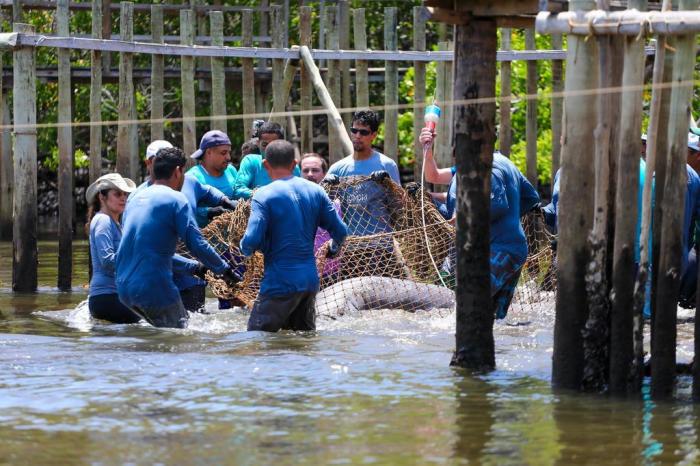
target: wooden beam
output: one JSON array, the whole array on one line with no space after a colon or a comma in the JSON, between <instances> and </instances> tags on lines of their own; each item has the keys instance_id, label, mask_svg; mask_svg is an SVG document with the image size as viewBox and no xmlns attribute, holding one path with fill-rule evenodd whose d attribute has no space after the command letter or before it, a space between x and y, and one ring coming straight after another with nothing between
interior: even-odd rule
<instances>
[{"instance_id":1,"label":"wooden beam","mask_svg":"<svg viewBox=\"0 0 700 466\"><path fill-rule=\"evenodd\" d=\"M101 95L103 82L102 71L102 52L97 50L92 50L91 56L90 94L89 109L91 122L101 122L102 118L101 113ZM101 176L102 164L102 126L98 124L90 127L89 172L89 179L91 183ZM102 0L92 0L92 35L94 39L102 39L102 27L103 19Z\"/></svg>"},{"instance_id":2,"label":"wooden beam","mask_svg":"<svg viewBox=\"0 0 700 466\"><path fill-rule=\"evenodd\" d=\"M134 115L134 90L132 73L133 69L133 54L125 52L120 54L119 67L120 76L119 81L119 94L118 111L119 121L117 133L117 157L116 170L123 176L134 179L137 167L132 167L132 161L136 158L132 151L132 141L133 133L131 128ZM133 32L133 2L121 2L120 33L123 41L129 41Z\"/></svg>"}]
</instances>

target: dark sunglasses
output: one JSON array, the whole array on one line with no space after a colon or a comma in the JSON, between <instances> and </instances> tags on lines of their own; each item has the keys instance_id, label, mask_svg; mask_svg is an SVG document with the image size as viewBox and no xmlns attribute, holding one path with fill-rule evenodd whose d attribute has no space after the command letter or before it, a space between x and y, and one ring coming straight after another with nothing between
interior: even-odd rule
<instances>
[{"instance_id":1,"label":"dark sunglasses","mask_svg":"<svg viewBox=\"0 0 700 466\"><path fill-rule=\"evenodd\" d=\"M358 133L363 136L367 136L371 134L371 131L364 129L362 129L351 127L350 130L352 134L356 134Z\"/></svg>"}]
</instances>

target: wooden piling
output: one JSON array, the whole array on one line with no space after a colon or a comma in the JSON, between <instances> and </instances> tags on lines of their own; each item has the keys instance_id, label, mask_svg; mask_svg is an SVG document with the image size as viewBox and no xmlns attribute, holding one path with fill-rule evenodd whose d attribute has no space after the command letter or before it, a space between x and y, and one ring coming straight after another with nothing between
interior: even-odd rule
<instances>
[{"instance_id":1,"label":"wooden piling","mask_svg":"<svg viewBox=\"0 0 700 466\"><path fill-rule=\"evenodd\" d=\"M254 118L252 116L255 112L255 94L254 67L252 58L244 58L241 60L242 68L242 97L243 113L247 116L243 119L245 138L247 139L251 133ZM250 48L253 44L253 10L246 9L242 13L242 46Z\"/></svg>"},{"instance_id":2,"label":"wooden piling","mask_svg":"<svg viewBox=\"0 0 700 466\"><path fill-rule=\"evenodd\" d=\"M211 92L212 112L211 128L228 133L226 115L227 117L226 100L225 79L224 58L211 57L211 64L212 88ZM219 11L214 11L210 13L212 45L217 46L224 46L223 19L223 12Z\"/></svg>"},{"instance_id":3,"label":"wooden piling","mask_svg":"<svg viewBox=\"0 0 700 466\"><path fill-rule=\"evenodd\" d=\"M508 158L511 152L512 140L511 115L511 102L510 98L512 93L511 82L512 66L510 61L503 61L500 65L500 78L501 88L500 86L501 97L499 111L500 122L499 127L499 152ZM501 31L501 50L506 51L511 50L511 42L512 30L504 27Z\"/></svg>"},{"instance_id":4,"label":"wooden piling","mask_svg":"<svg viewBox=\"0 0 700 466\"><path fill-rule=\"evenodd\" d=\"M8 240L12 238L13 223L12 214L13 206L14 176L12 146L12 137L10 129L2 129L0 132L0 238L4 240ZM9 100L2 86L2 79L0 76L0 121L3 126L11 125L9 107ZM1 63L3 54L0 54L0 65Z\"/></svg>"},{"instance_id":5,"label":"wooden piling","mask_svg":"<svg viewBox=\"0 0 700 466\"><path fill-rule=\"evenodd\" d=\"M13 291L26 292L36 291L37 286L37 269L38 263L37 240L37 144L36 121L36 72L34 47L25 47L13 48L13 74L14 162L13 230ZM13 23L13 32L33 34L35 29L28 24Z\"/></svg>"},{"instance_id":6,"label":"wooden piling","mask_svg":"<svg viewBox=\"0 0 700 466\"><path fill-rule=\"evenodd\" d=\"M123 176L137 180L138 165L131 163L137 159L137 154L132 154L133 146L132 138L135 133L132 129L135 112L134 108L133 57L133 53L121 52L119 63L119 91L118 112L119 120L117 134L117 157L116 170ZM133 2L122 2L120 17L120 40L129 41L133 40Z\"/></svg>"},{"instance_id":7,"label":"wooden piling","mask_svg":"<svg viewBox=\"0 0 700 466\"><path fill-rule=\"evenodd\" d=\"M537 61L528 61L526 65L527 92L528 96L526 107L526 176L528 180L533 186L537 186L537 137L538 133L537 118L537 108L538 100L531 96L537 95L538 85L538 78ZM529 28L525 30L525 44L527 50L536 50L535 35L534 29Z\"/></svg>"},{"instance_id":8,"label":"wooden piling","mask_svg":"<svg viewBox=\"0 0 700 466\"><path fill-rule=\"evenodd\" d=\"M493 330L494 312L491 299L490 264L490 180L495 139L495 95L497 32L495 19L470 18L468 24L456 26L455 66L454 94L460 101L464 99L485 99L486 102L455 104L454 109L454 126L458 184L456 249L457 253L456 298L456 350L450 364L477 371L492 370L495 366Z\"/></svg>"},{"instance_id":9,"label":"wooden piling","mask_svg":"<svg viewBox=\"0 0 700 466\"><path fill-rule=\"evenodd\" d=\"M102 73L102 52L94 50L91 53L91 71L89 112L92 125L90 126L89 173L89 179L91 183L101 176L102 166L102 127L100 124L102 120L101 113ZM102 39L102 0L92 0L92 39Z\"/></svg>"},{"instance_id":10,"label":"wooden piling","mask_svg":"<svg viewBox=\"0 0 700 466\"><path fill-rule=\"evenodd\" d=\"M59 217L58 230L58 264L57 287L61 290L70 290L72 278L73 193L74 178L73 173L73 146L71 122L71 93L71 72L70 49L57 49L58 65L58 120L57 137L59 160L57 177L58 183L58 211ZM70 36L69 27L69 9L68 0L57 0L56 23L56 31L59 36L66 37Z\"/></svg>"},{"instance_id":11,"label":"wooden piling","mask_svg":"<svg viewBox=\"0 0 700 466\"><path fill-rule=\"evenodd\" d=\"M637 392L636 383L629 383L634 362L633 333L634 326L632 301L634 296L635 240L638 215L637 209L616 208L615 223L610 338L609 392L614 395L623 395ZM644 37L625 37L620 120L620 130L618 140L616 206L635 206L638 200L641 143L640 132L643 109L643 95L641 87L644 83L644 72L645 62ZM629 7L641 10L646 9L646 0L630 2Z\"/></svg>"},{"instance_id":12,"label":"wooden piling","mask_svg":"<svg viewBox=\"0 0 700 466\"><path fill-rule=\"evenodd\" d=\"M341 106L341 82L340 65L339 60L328 60L327 65L328 69L326 77L326 84L329 94L333 101L336 107ZM327 30L326 44L329 49L335 50L339 50L338 10L337 6L329 6L325 8L326 14L326 32ZM329 120L328 142L329 148L329 161L332 164L344 157L343 148L341 145L338 132L331 130Z\"/></svg>"},{"instance_id":13,"label":"wooden piling","mask_svg":"<svg viewBox=\"0 0 700 466\"><path fill-rule=\"evenodd\" d=\"M282 109L283 112L286 106L284 101L285 97L283 94L282 85L284 70L284 59L278 59L272 59L272 79L273 109ZM284 19L282 7L279 5L273 5L271 8L271 17L274 26L271 33L272 37L272 48L283 48L284 35L283 20ZM287 126L283 122L282 127ZM283 117L280 121L284 121Z\"/></svg>"},{"instance_id":14,"label":"wooden piling","mask_svg":"<svg viewBox=\"0 0 700 466\"><path fill-rule=\"evenodd\" d=\"M568 94L564 101L566 126L562 155L561 183L558 220L559 227L556 310L552 375L552 383L555 388L577 389L581 387L584 363L582 333L588 313L588 303L585 282L585 275L589 258L587 238L592 226L593 185L594 173L593 169L594 147L591 142L597 119L597 96L585 94L598 88L598 55L596 42L580 36L568 35L568 43L566 73L566 90ZM593 9L596 3L586 0L569 2L571 11Z\"/></svg>"},{"instance_id":15,"label":"wooden piling","mask_svg":"<svg viewBox=\"0 0 700 466\"><path fill-rule=\"evenodd\" d=\"M23 20L22 16L22 11L21 0L12 0L12 22L14 23L18 23L22 21Z\"/></svg>"},{"instance_id":16,"label":"wooden piling","mask_svg":"<svg viewBox=\"0 0 700 466\"><path fill-rule=\"evenodd\" d=\"M102 13L103 11L102 20L102 38L110 38L112 30L112 21L111 6L112 0L95 0L98 1L102 1ZM110 53L104 53L102 56L103 72L108 72L111 68L111 58L112 58Z\"/></svg>"},{"instance_id":17,"label":"wooden piling","mask_svg":"<svg viewBox=\"0 0 700 466\"><path fill-rule=\"evenodd\" d=\"M398 110L396 107L398 103L398 63L394 61L385 61L385 100L384 123L384 154L399 164L398 143ZM384 9L384 44L385 50L397 50L397 7L389 7Z\"/></svg>"},{"instance_id":18,"label":"wooden piling","mask_svg":"<svg viewBox=\"0 0 700 466\"><path fill-rule=\"evenodd\" d=\"M181 56L181 63L182 106L183 126L183 149L186 155L190 155L196 150L197 144L196 138L195 107L194 57L190 56ZM192 10L180 10L180 34L181 44L186 45L194 45L194 15ZM193 164L192 159L188 157L188 166Z\"/></svg>"},{"instance_id":19,"label":"wooden piling","mask_svg":"<svg viewBox=\"0 0 700 466\"><path fill-rule=\"evenodd\" d=\"M552 60L551 66L552 68L552 91L555 95L551 99L551 127L552 137L551 141L552 147L552 157L551 184L553 190L555 175L560 166L561 144L563 109L563 98L559 96L564 91L563 68L563 60ZM551 37L553 50L561 50L563 47L562 34L553 34Z\"/></svg>"},{"instance_id":20,"label":"wooden piling","mask_svg":"<svg viewBox=\"0 0 700 466\"><path fill-rule=\"evenodd\" d=\"M447 167L452 165L452 153L453 113L451 93L452 87L452 65L448 62L439 62L437 66L436 75L436 86L435 95L436 103L442 108L442 114L436 128L437 136L434 144L433 151L435 160L438 166L443 167ZM450 45L447 41L438 43L438 50L442 51L446 51L450 49ZM445 186L436 185L433 187L435 191L445 191Z\"/></svg>"},{"instance_id":21,"label":"wooden piling","mask_svg":"<svg viewBox=\"0 0 700 466\"><path fill-rule=\"evenodd\" d=\"M151 71L151 141L160 140L164 139L164 124L160 121L164 116L164 103L163 99L164 89L164 55L152 54L151 59L152 66ZM157 43L164 43L163 34L164 30L163 25L163 10L161 5L155 4L151 6L151 26L152 42Z\"/></svg>"},{"instance_id":22,"label":"wooden piling","mask_svg":"<svg viewBox=\"0 0 700 466\"><path fill-rule=\"evenodd\" d=\"M300 45L304 46L311 47L312 43L312 8L308 6L303 6L299 8L300 20L299 28L300 36ZM300 83L301 89L300 102L302 112L312 110L312 101L313 93L312 84L308 69L304 66L301 66L300 73ZM313 115L302 115L300 119L301 129L301 153L313 152Z\"/></svg>"},{"instance_id":23,"label":"wooden piling","mask_svg":"<svg viewBox=\"0 0 700 466\"><path fill-rule=\"evenodd\" d=\"M361 108L365 108L369 107L368 74L368 62L365 60L355 60L355 66L356 70L355 77L356 107ZM365 21L365 9L359 8L353 10L353 20L354 42L355 50L367 50L366 26Z\"/></svg>"},{"instance_id":24,"label":"wooden piling","mask_svg":"<svg viewBox=\"0 0 700 466\"><path fill-rule=\"evenodd\" d=\"M413 171L415 180L420 181L421 177L423 150L419 140L420 131L424 125L424 108L426 97L426 89L425 72L426 66L424 62L414 61L414 74L413 87L414 93L413 97L414 103L413 107L414 157L414 164ZM425 26L425 21L423 13L424 7L416 5L413 9L413 48L417 51L425 51L426 47Z\"/></svg>"},{"instance_id":25,"label":"wooden piling","mask_svg":"<svg viewBox=\"0 0 700 466\"><path fill-rule=\"evenodd\" d=\"M280 97L278 100L280 107L277 107L273 101L273 106L271 113L270 121L274 121L283 126L286 124L288 128L288 135L293 141L292 133L296 133L296 123L293 131L289 122L294 120L292 116L290 121L287 115L282 114L286 111L286 104L289 100L290 94L299 65L298 59L288 59L284 61L282 80L277 85L279 88ZM292 49L298 49L298 46L293 46Z\"/></svg>"},{"instance_id":26,"label":"wooden piling","mask_svg":"<svg viewBox=\"0 0 700 466\"><path fill-rule=\"evenodd\" d=\"M677 301L680 284L683 231L683 210L677 207L684 204L687 179L686 165L689 107L693 94L692 82L695 59L695 34L676 36L673 68L671 98L668 125L668 155L664 187L663 214L659 263L655 268L657 280L656 314L653 324L655 335L651 355L651 366L652 374L651 389L652 397L656 399L668 398L672 395L675 383L677 307ZM697 10L700 3L698 0L680 0L679 10Z\"/></svg>"},{"instance_id":27,"label":"wooden piling","mask_svg":"<svg viewBox=\"0 0 700 466\"><path fill-rule=\"evenodd\" d=\"M339 41L339 48L342 50L350 50L350 12L348 0L338 0L338 19ZM341 90L341 95L342 107L347 108L353 107L352 101L350 63L350 60L340 60ZM343 112L341 115L346 127L350 127L352 114L351 112Z\"/></svg>"}]
</instances>

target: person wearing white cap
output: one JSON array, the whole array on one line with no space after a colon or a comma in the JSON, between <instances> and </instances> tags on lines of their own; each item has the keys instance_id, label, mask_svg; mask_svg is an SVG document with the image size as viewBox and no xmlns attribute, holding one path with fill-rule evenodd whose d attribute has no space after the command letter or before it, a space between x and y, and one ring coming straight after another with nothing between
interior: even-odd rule
<instances>
[{"instance_id":1,"label":"person wearing white cap","mask_svg":"<svg viewBox=\"0 0 700 466\"><path fill-rule=\"evenodd\" d=\"M119 299L131 309L156 327L169 327L182 328L186 326L188 315L173 279L173 257L178 239L182 240L187 248L205 267L232 284L241 279L204 239L194 219L187 199L180 191L185 181L183 169L186 159L181 149L167 148L159 151L153 162L152 171L152 185L136 193L126 208L122 241L117 252L116 282Z\"/></svg>"},{"instance_id":2,"label":"person wearing white cap","mask_svg":"<svg viewBox=\"0 0 700 466\"><path fill-rule=\"evenodd\" d=\"M121 215L125 208L127 196L136 189L134 181L127 178L122 178L118 173L110 173L99 178L88 187L86 194L88 205L89 245L92 275L90 279L88 303L89 311L93 318L109 321L115 323L132 323L139 322L140 318L119 301L115 280L115 265L116 253L120 243L122 234Z\"/></svg>"}]
</instances>

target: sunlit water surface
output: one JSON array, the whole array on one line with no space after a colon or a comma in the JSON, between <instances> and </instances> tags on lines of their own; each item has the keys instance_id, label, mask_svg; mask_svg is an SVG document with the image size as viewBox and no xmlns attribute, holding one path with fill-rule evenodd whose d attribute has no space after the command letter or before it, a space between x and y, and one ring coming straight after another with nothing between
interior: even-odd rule
<instances>
[{"instance_id":1,"label":"sunlit water surface","mask_svg":"<svg viewBox=\"0 0 700 466\"><path fill-rule=\"evenodd\" d=\"M214 299L206 303L211 314L193 316L187 330L158 330L145 325L109 325L91 320L86 305L85 243L76 244L76 269L73 293L55 291L56 245L41 243L40 294L27 295L11 294L11 247L0 242L0 459L0 463L57 464L175 463L180 464L534 464L699 464L700 412L689 400L689 380L680 379L677 402L657 405L649 401L614 401L597 396L553 394L549 386L553 319L551 303L512 311L507 321L496 324L497 371L485 376L473 377L448 367L454 344L454 312L408 314L400 311L378 311L319 321L317 332L267 334L245 331L247 316L245 310L217 311ZM681 359L693 357L689 326L681 328Z\"/></svg>"}]
</instances>

